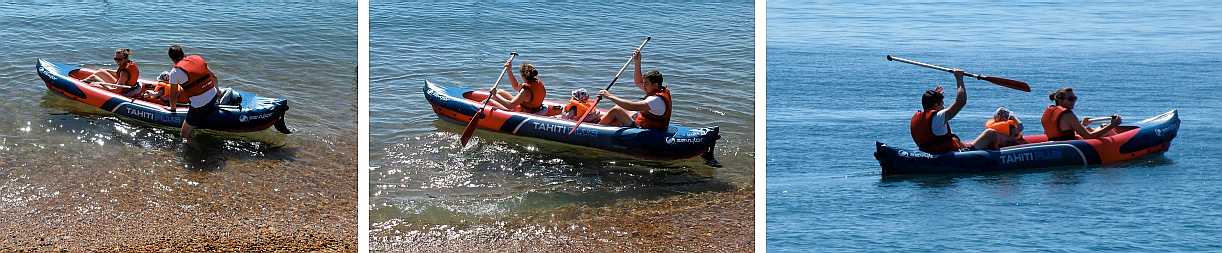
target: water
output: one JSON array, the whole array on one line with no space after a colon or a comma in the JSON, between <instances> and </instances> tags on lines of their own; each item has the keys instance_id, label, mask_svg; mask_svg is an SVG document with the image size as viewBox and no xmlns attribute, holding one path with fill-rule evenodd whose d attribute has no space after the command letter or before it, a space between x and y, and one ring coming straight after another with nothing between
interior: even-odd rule
<instances>
[{"instance_id":1,"label":"water","mask_svg":"<svg viewBox=\"0 0 1222 253\"><path fill-rule=\"evenodd\" d=\"M1211 251L1222 247L1222 205L1214 198L1222 191L1217 144L1222 138L1216 123L1222 74L1217 57L1222 50L1222 15L1215 1L1111 2L965 1L864 3L853 1L768 1L768 159L767 244L769 251L970 251L987 248L993 251ZM872 155L874 140L915 149L907 132L907 119L919 106L919 93L938 84L953 88L952 75L883 59L888 54L1029 82L1034 92L1024 93L972 79L967 80L968 106L951 123L960 136L975 136L997 105L1007 106L1028 122L1037 122L1049 92L1063 86L1073 86L1079 97L1077 115L1122 114L1129 123L1173 109L1180 110L1182 122L1178 137L1167 154L1116 166L1032 172L883 179Z\"/></svg>"},{"instance_id":2,"label":"water","mask_svg":"<svg viewBox=\"0 0 1222 253\"><path fill-rule=\"evenodd\" d=\"M284 219L276 222L255 222L287 231L321 235L350 231L341 241L354 247L356 187L356 2L321 1L308 4L231 2L227 3L176 3L172 6L191 12L168 15L166 5L136 1L112 1L87 4L37 1L33 3L0 3L5 53L0 63L0 136L0 221L37 224L80 208L85 215L66 218L67 233L75 233L80 244L92 241L84 234L141 224L156 224L149 231L210 234L207 229L164 225L173 217L223 218L214 221L219 227L246 219ZM199 145L184 145L176 129L158 128L116 116L50 92L33 70L37 58L111 68L114 48L131 47L143 78L150 79L170 66L165 47L172 43L182 43L188 53L205 55L223 86L291 100L286 122L297 132L283 137L269 131L243 137L262 141L233 140L210 133L199 137ZM112 216L111 223L72 222ZM252 240L234 232L237 240ZM36 226L17 226L26 229L40 229Z\"/></svg>"},{"instance_id":3,"label":"water","mask_svg":"<svg viewBox=\"0 0 1222 253\"><path fill-rule=\"evenodd\" d=\"M748 2L702 3L572 3L468 2L393 4L375 0L371 3L370 34L371 226L373 235L412 231L422 224L444 226L478 219L547 212L557 207L576 205L601 206L621 200L652 199L691 192L730 191L751 185L754 171L753 122L753 6ZM478 132L469 147L461 150L457 143L462 127L437 118L421 92L425 80L485 89L493 83L511 49L521 54L514 64L533 62L549 89L549 99L567 99L569 91L579 88L595 91L605 85L646 35L654 38L643 50L644 69L660 69L675 94L674 121L689 126L719 125L723 131L716 153L724 168L705 167L699 159L668 162L640 161L596 150L484 132ZM641 94L631 84L630 69L612 90L629 97Z\"/></svg>"}]
</instances>

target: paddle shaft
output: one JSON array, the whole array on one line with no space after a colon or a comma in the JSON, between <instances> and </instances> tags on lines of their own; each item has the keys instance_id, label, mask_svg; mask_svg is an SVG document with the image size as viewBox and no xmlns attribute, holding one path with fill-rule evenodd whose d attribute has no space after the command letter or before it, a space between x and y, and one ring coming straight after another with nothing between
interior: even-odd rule
<instances>
[{"instance_id":1,"label":"paddle shaft","mask_svg":"<svg viewBox=\"0 0 1222 253\"><path fill-rule=\"evenodd\" d=\"M981 75L967 72L963 72L964 76L973 77L977 79L987 81L1001 86L1026 92L1030 92L1030 86L1024 82L997 77ZM887 61L896 61L914 65L947 72L954 73L953 69L916 61L887 55Z\"/></svg>"},{"instance_id":2,"label":"paddle shaft","mask_svg":"<svg viewBox=\"0 0 1222 253\"><path fill-rule=\"evenodd\" d=\"M493 86L490 88L488 96L484 101L482 105L478 108L465 128L463 134L460 138L460 142L461 146L465 146L468 141L473 134L478 121L482 113L494 96L496 96L496 90L509 68L503 68ZM510 58L505 62L511 62L518 55L516 52L512 52Z\"/></svg>"},{"instance_id":3,"label":"paddle shaft","mask_svg":"<svg viewBox=\"0 0 1222 253\"><path fill-rule=\"evenodd\" d=\"M635 53L636 51L640 51L651 39L651 37L646 37L642 42L636 49L634 53L622 66L604 90L610 90L617 81L618 79L626 69L632 62L636 56ZM595 102L591 107L591 109L584 112L581 116L577 118L577 122L572 130L568 134L569 137L576 132L578 128L584 121L590 112L596 110L598 104L601 100L603 96L598 96L595 101Z\"/></svg>"}]
</instances>

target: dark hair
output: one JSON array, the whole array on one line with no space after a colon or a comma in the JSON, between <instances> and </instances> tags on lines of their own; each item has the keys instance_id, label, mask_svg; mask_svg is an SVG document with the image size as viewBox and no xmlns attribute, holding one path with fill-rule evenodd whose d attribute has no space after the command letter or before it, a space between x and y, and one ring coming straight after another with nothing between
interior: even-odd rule
<instances>
[{"instance_id":1,"label":"dark hair","mask_svg":"<svg viewBox=\"0 0 1222 253\"><path fill-rule=\"evenodd\" d=\"M121 54L125 57L130 57L132 54L132 50L128 48L119 48L114 52L117 53Z\"/></svg>"},{"instance_id":2,"label":"dark hair","mask_svg":"<svg viewBox=\"0 0 1222 253\"><path fill-rule=\"evenodd\" d=\"M660 75L660 72L656 70L652 70L645 73L644 77L648 82L653 83L659 87L663 87L663 77L661 73Z\"/></svg>"},{"instance_id":3,"label":"dark hair","mask_svg":"<svg viewBox=\"0 0 1222 253\"><path fill-rule=\"evenodd\" d=\"M533 82L538 80L537 75L538 77L538 72L533 64L527 63L522 63L520 69L520 73L523 78L527 81Z\"/></svg>"},{"instance_id":4,"label":"dark hair","mask_svg":"<svg viewBox=\"0 0 1222 253\"><path fill-rule=\"evenodd\" d=\"M1064 98L1066 93L1073 92L1073 89L1068 87L1064 87L1056 90L1049 95L1049 99L1055 102L1059 99Z\"/></svg>"},{"instance_id":5,"label":"dark hair","mask_svg":"<svg viewBox=\"0 0 1222 253\"><path fill-rule=\"evenodd\" d=\"M177 44L174 44L169 47L168 51L168 55L172 61L177 62L183 59L185 55L183 51L182 46Z\"/></svg>"},{"instance_id":6,"label":"dark hair","mask_svg":"<svg viewBox=\"0 0 1222 253\"><path fill-rule=\"evenodd\" d=\"M943 94L934 90L926 90L922 96L922 106L923 110L928 110L933 109L933 107L940 103L942 103L944 98Z\"/></svg>"}]
</instances>

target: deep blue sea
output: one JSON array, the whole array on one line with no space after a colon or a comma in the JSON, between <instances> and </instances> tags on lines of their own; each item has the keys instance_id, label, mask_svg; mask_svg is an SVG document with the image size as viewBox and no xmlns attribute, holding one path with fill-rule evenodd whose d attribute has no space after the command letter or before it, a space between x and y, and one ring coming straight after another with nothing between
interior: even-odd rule
<instances>
[{"instance_id":1,"label":"deep blue sea","mask_svg":"<svg viewBox=\"0 0 1222 253\"><path fill-rule=\"evenodd\" d=\"M1212 1L936 1L895 1L878 3L855 1L768 1L767 6L767 248L774 252L894 251L899 252L950 251L1216 251L1222 249L1222 201L1222 174L1218 168L1222 127L1217 126L1222 90L1222 4ZM875 141L915 149L907 130L908 116L920 107L920 92L939 84L953 89L954 80L951 74L884 60L887 54L1029 82L1034 92L1024 93L968 78L968 105L951 125L962 136L974 136L983 130L982 122L999 106L1006 106L1029 122L1037 122L1051 90L1065 86L1074 87L1079 97L1078 115L1120 114L1130 123L1176 108L1183 121L1177 138L1165 154L1114 166L968 175L883 178L873 154Z\"/></svg>"}]
</instances>

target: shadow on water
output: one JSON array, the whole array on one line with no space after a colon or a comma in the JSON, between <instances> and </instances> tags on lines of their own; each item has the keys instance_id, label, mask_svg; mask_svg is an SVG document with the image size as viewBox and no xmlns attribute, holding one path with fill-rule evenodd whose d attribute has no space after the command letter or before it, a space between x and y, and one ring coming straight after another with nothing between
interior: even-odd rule
<instances>
[{"instance_id":1,"label":"shadow on water","mask_svg":"<svg viewBox=\"0 0 1222 253\"><path fill-rule=\"evenodd\" d=\"M1152 168L1173 165L1175 160L1167 158L1165 154L1161 153L1119 163L1103 166L1067 166L1017 170L973 173L965 173L930 175L911 175L881 176L877 185L881 187L894 187L910 183L925 188L941 188L953 186L961 180L969 180L991 184L1007 184L1020 177L1033 174L1048 173L1050 177L1048 183L1058 185L1073 185L1081 182L1081 176L1096 173L1102 170Z\"/></svg>"}]
</instances>

